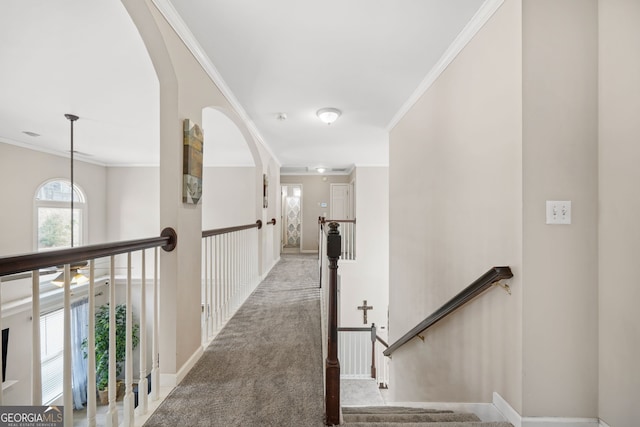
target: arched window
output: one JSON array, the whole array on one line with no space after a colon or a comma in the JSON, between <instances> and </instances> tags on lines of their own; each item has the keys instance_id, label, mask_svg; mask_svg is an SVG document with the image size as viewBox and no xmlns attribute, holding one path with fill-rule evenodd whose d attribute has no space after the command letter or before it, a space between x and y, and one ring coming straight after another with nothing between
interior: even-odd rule
<instances>
[{"instance_id":1,"label":"arched window","mask_svg":"<svg viewBox=\"0 0 640 427\"><path fill-rule=\"evenodd\" d=\"M71 247L71 186L69 181L60 179L48 181L41 185L36 193L35 202L36 241L35 246L37 250L42 250ZM86 205L84 193L74 184L73 235L73 246L78 246L84 244L85 216Z\"/></svg>"}]
</instances>

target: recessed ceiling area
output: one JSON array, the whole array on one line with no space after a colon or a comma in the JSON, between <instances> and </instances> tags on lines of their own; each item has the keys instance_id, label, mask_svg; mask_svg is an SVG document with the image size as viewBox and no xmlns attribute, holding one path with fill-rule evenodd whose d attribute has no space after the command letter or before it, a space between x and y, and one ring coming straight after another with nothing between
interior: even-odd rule
<instances>
[{"instance_id":1,"label":"recessed ceiling area","mask_svg":"<svg viewBox=\"0 0 640 427\"><path fill-rule=\"evenodd\" d=\"M69 155L69 123L63 114L70 113L81 117L75 124L75 148L79 152L77 158L107 165L159 164L159 90L157 78L144 44L125 8L119 1L93 2L70 0L53 2L9 0L3 1L0 16L0 56L3 65L0 70L0 142L10 143L62 155ZM40 136L31 136L27 133L34 133Z\"/></svg>"}]
</instances>

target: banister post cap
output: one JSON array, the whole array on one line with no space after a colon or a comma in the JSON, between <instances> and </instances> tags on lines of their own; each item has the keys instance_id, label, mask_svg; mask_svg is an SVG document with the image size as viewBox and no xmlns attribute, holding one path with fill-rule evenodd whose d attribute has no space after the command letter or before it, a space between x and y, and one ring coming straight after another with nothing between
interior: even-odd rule
<instances>
[{"instance_id":1,"label":"banister post cap","mask_svg":"<svg viewBox=\"0 0 640 427\"><path fill-rule=\"evenodd\" d=\"M341 253L341 237L339 231L338 232L339 224L336 222L332 222L328 224L329 230L327 234L327 257L336 259L339 258Z\"/></svg>"}]
</instances>

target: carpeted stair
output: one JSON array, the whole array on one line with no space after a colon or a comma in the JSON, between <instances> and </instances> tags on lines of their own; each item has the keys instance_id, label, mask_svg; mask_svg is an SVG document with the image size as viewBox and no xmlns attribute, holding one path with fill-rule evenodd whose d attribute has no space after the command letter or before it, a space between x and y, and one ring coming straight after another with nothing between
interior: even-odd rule
<instances>
[{"instance_id":1,"label":"carpeted stair","mask_svg":"<svg viewBox=\"0 0 640 427\"><path fill-rule=\"evenodd\" d=\"M475 414L440 410L405 407L382 406L378 407L342 407L344 424L351 427L360 426L385 427L514 427L509 422L482 422Z\"/></svg>"}]
</instances>

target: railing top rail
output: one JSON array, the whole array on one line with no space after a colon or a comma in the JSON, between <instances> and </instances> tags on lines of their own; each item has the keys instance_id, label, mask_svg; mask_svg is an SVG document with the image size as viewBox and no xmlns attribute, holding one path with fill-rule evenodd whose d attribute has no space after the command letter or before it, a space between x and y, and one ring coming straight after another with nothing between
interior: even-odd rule
<instances>
[{"instance_id":1,"label":"railing top rail","mask_svg":"<svg viewBox=\"0 0 640 427\"><path fill-rule=\"evenodd\" d=\"M257 219L256 223L230 227L215 229L208 230L202 231L202 238L208 237L225 234L248 229L255 228L262 229L262 221Z\"/></svg>"},{"instance_id":2,"label":"railing top rail","mask_svg":"<svg viewBox=\"0 0 640 427\"><path fill-rule=\"evenodd\" d=\"M319 222L322 223L338 222L339 223L356 223L356 219L328 219L321 217L319 217Z\"/></svg>"},{"instance_id":3,"label":"railing top rail","mask_svg":"<svg viewBox=\"0 0 640 427\"><path fill-rule=\"evenodd\" d=\"M422 321L385 350L383 354L388 357L397 349L425 330L429 328L461 307L489 288L497 281L514 277L509 266L502 267L494 267L480 277Z\"/></svg>"},{"instance_id":4,"label":"railing top rail","mask_svg":"<svg viewBox=\"0 0 640 427\"><path fill-rule=\"evenodd\" d=\"M177 242L177 235L173 229L165 227L160 237L132 240L101 244L83 246L72 248L25 254L0 258L0 277L13 274L36 270L53 266L68 264L140 250L161 246L166 251L174 250Z\"/></svg>"},{"instance_id":5,"label":"railing top rail","mask_svg":"<svg viewBox=\"0 0 640 427\"><path fill-rule=\"evenodd\" d=\"M371 328L361 327L339 327L336 329L340 332L371 332Z\"/></svg>"}]
</instances>

